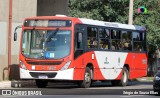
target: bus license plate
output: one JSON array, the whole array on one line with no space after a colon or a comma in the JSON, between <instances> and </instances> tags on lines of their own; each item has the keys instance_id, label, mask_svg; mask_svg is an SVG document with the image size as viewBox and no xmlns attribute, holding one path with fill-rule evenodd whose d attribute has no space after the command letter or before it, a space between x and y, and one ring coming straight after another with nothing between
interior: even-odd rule
<instances>
[{"instance_id":1,"label":"bus license plate","mask_svg":"<svg viewBox=\"0 0 160 98\"><path fill-rule=\"evenodd\" d=\"M39 75L39 77L37 78L42 79L48 79L48 76L44 75Z\"/></svg>"}]
</instances>

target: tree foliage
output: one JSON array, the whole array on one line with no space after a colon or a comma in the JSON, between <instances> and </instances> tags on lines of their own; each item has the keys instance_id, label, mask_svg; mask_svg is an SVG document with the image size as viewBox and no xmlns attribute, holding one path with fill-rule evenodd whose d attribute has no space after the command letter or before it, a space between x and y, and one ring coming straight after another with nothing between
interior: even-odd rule
<instances>
[{"instance_id":1,"label":"tree foliage","mask_svg":"<svg viewBox=\"0 0 160 98\"><path fill-rule=\"evenodd\" d=\"M69 0L69 16L78 17L88 18L98 20L108 21L111 22L116 22L114 21L125 23L127 22L128 6L128 0Z\"/></svg>"},{"instance_id":2,"label":"tree foliage","mask_svg":"<svg viewBox=\"0 0 160 98\"><path fill-rule=\"evenodd\" d=\"M134 24L141 25L145 26L147 29L147 41L149 46L151 46L156 47L154 48L160 47L160 24L159 26L160 20L160 0L139 0L135 2L134 5ZM141 6L145 6L146 7L148 11L147 14L137 14L137 13L136 9Z\"/></svg>"},{"instance_id":3,"label":"tree foliage","mask_svg":"<svg viewBox=\"0 0 160 98\"><path fill-rule=\"evenodd\" d=\"M76 17L84 18L88 18L92 19L105 21L112 22L128 23L129 4L129 0L69 0L69 16ZM145 26L147 29L147 43L152 46L155 47L160 47L160 24L159 26L160 20L160 0L134 0L134 8L133 19L133 23L134 25L138 25ZM141 7L139 6L144 6L146 7L148 11L147 14L138 14L137 11L138 7Z\"/></svg>"}]
</instances>

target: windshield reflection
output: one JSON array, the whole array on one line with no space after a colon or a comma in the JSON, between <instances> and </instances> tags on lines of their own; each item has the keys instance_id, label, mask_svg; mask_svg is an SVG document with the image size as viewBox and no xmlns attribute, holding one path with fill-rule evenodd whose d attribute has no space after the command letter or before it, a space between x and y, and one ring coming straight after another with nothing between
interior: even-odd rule
<instances>
[{"instance_id":1,"label":"windshield reflection","mask_svg":"<svg viewBox=\"0 0 160 98\"><path fill-rule=\"evenodd\" d=\"M71 41L71 31L67 30L59 30L55 29L57 30L25 30L23 34L22 45L22 51L23 55L27 57L28 58L33 58L50 59L57 59L62 58L68 55L69 55L70 51Z\"/></svg>"}]
</instances>

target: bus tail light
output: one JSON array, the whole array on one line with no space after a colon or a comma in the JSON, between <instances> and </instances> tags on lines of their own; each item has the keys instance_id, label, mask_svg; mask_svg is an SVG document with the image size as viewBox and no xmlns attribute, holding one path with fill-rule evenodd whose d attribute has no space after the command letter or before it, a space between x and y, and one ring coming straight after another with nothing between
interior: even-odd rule
<instances>
[{"instance_id":1,"label":"bus tail light","mask_svg":"<svg viewBox=\"0 0 160 98\"><path fill-rule=\"evenodd\" d=\"M61 71L66 70L69 66L71 62L72 61L68 61L61 69Z\"/></svg>"},{"instance_id":2,"label":"bus tail light","mask_svg":"<svg viewBox=\"0 0 160 98\"><path fill-rule=\"evenodd\" d=\"M20 67L23 69L27 70L26 66L24 65L22 61L20 61Z\"/></svg>"}]
</instances>

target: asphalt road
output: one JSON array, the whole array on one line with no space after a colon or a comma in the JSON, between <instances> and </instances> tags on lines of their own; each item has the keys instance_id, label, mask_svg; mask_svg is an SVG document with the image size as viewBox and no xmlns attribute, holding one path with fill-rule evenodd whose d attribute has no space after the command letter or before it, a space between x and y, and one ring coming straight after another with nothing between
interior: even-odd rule
<instances>
[{"instance_id":1,"label":"asphalt road","mask_svg":"<svg viewBox=\"0 0 160 98\"><path fill-rule=\"evenodd\" d=\"M35 84L34 84L30 86L24 86L20 88L16 88L4 89L5 90L9 90L11 94L12 95L6 95L0 96L0 98L8 98L12 97L17 98L54 98L121 98L125 97L140 98L159 98L159 96L156 96L157 93L153 91L153 89L152 82L141 82L136 81L132 82L129 82L129 85L125 87L119 87L111 86L110 82L101 83L99 82L93 83L95 84L91 86L93 87L87 88L78 88L77 85L73 84L63 83L49 83L49 85L45 88L41 89L36 87Z\"/></svg>"},{"instance_id":2,"label":"asphalt road","mask_svg":"<svg viewBox=\"0 0 160 98\"><path fill-rule=\"evenodd\" d=\"M1 96L0 98L159 98L159 96L154 96L140 95L132 95L128 96L122 95L44 95L46 96L42 95L44 96Z\"/></svg>"}]
</instances>

